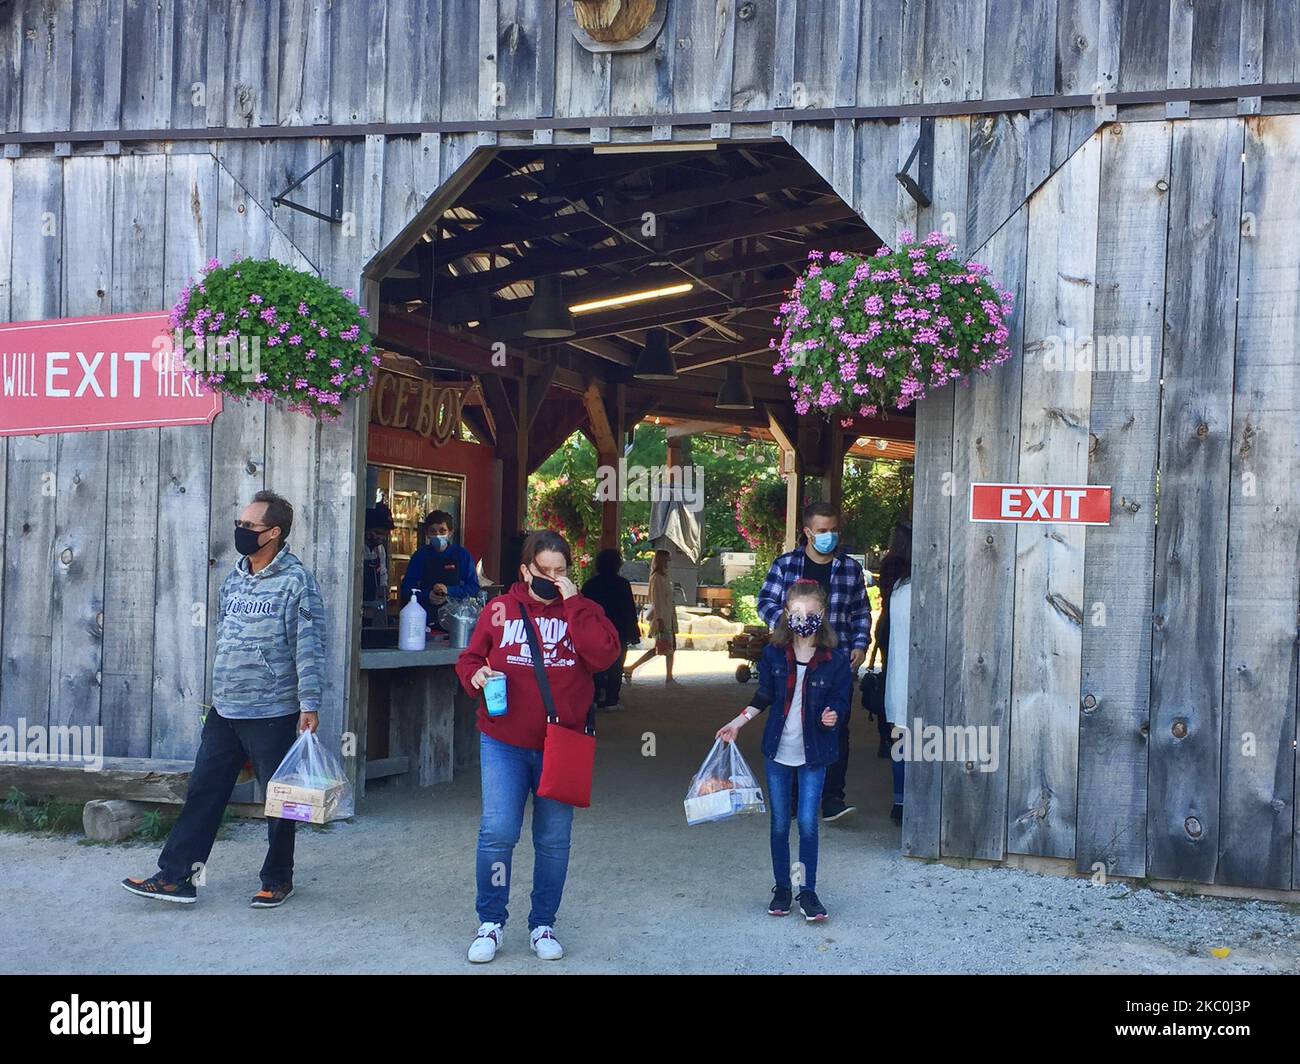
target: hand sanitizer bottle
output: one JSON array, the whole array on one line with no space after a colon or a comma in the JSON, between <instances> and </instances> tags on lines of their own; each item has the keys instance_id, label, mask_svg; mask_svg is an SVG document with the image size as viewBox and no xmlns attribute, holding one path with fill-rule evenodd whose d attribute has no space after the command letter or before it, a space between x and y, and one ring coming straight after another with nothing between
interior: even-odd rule
<instances>
[{"instance_id":1,"label":"hand sanitizer bottle","mask_svg":"<svg viewBox=\"0 0 1300 1064\"><path fill-rule=\"evenodd\" d=\"M413 595L407 605L399 613L399 648L404 651L423 651L426 647L427 625L427 613L418 601L418 596Z\"/></svg>"}]
</instances>

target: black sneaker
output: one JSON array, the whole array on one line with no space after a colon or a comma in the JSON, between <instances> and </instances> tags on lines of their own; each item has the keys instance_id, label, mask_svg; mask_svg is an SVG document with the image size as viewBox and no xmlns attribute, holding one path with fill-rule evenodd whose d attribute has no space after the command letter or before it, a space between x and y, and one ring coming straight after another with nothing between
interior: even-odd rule
<instances>
[{"instance_id":1,"label":"black sneaker","mask_svg":"<svg viewBox=\"0 0 1300 1064\"><path fill-rule=\"evenodd\" d=\"M827 911L818 898L815 892L811 890L806 890L797 895L801 911L808 922L820 922L826 920L828 916Z\"/></svg>"},{"instance_id":2,"label":"black sneaker","mask_svg":"<svg viewBox=\"0 0 1300 1064\"><path fill-rule=\"evenodd\" d=\"M250 902L250 908L275 908L283 904L293 893L292 885L282 888L264 888L255 895Z\"/></svg>"},{"instance_id":3,"label":"black sneaker","mask_svg":"<svg viewBox=\"0 0 1300 1064\"><path fill-rule=\"evenodd\" d=\"M768 909L769 916L785 916L790 912L792 905L792 888L776 886L772 890L773 897Z\"/></svg>"},{"instance_id":4,"label":"black sneaker","mask_svg":"<svg viewBox=\"0 0 1300 1064\"><path fill-rule=\"evenodd\" d=\"M179 883L168 883L156 874L146 879L136 879L128 877L121 881L121 886L129 892L138 896L174 903L193 904L197 899L196 887L189 880Z\"/></svg>"},{"instance_id":5,"label":"black sneaker","mask_svg":"<svg viewBox=\"0 0 1300 1064\"><path fill-rule=\"evenodd\" d=\"M903 817L903 808L902 804L894 804L891 809L890 814L890 819L900 824L901 824Z\"/></svg>"},{"instance_id":6,"label":"black sneaker","mask_svg":"<svg viewBox=\"0 0 1300 1064\"><path fill-rule=\"evenodd\" d=\"M832 822L855 811L856 807L851 806L841 801L825 802L822 809L822 820L825 822Z\"/></svg>"}]
</instances>

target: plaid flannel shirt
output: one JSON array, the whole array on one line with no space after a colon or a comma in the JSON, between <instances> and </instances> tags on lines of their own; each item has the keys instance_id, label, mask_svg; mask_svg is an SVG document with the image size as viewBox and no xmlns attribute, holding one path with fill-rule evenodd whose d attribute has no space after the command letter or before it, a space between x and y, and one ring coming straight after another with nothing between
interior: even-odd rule
<instances>
[{"instance_id":1,"label":"plaid flannel shirt","mask_svg":"<svg viewBox=\"0 0 1300 1064\"><path fill-rule=\"evenodd\" d=\"M856 560L844 555L835 555L831 564L830 589L828 600L828 623L834 628L840 647L848 651L867 648L870 638L870 610L862 568ZM802 577L806 554L803 547L775 558L757 599L757 611L769 628L774 628L781 616L787 591L792 584Z\"/></svg>"}]
</instances>

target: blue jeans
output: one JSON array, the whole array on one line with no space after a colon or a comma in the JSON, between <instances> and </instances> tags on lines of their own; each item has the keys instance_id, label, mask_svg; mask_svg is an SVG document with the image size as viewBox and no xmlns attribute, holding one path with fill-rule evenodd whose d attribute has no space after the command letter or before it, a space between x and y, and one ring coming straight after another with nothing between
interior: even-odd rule
<instances>
[{"instance_id":1,"label":"blue jeans","mask_svg":"<svg viewBox=\"0 0 1300 1064\"><path fill-rule=\"evenodd\" d=\"M569 857L573 806L536 796L542 768L542 751L513 746L480 734L480 755L482 794L482 815L478 837L476 867L477 891L476 907L480 922L506 924L513 850L520 837L527 798L533 793L532 835L535 855L529 929L554 925L565 882Z\"/></svg>"},{"instance_id":2,"label":"blue jeans","mask_svg":"<svg viewBox=\"0 0 1300 1064\"><path fill-rule=\"evenodd\" d=\"M789 834L791 825L792 790L797 776L798 794L799 860L804 869L799 889L815 890L818 852L818 834L821 799L827 771L826 767L785 766L769 758L767 762L767 799L771 814L771 851L775 881L777 887L792 888Z\"/></svg>"}]
</instances>

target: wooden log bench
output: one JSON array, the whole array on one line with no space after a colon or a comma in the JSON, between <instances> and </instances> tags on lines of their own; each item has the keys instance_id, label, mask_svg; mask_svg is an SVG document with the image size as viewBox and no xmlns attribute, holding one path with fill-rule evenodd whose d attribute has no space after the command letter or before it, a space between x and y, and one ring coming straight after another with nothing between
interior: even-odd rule
<instances>
[{"instance_id":1,"label":"wooden log bench","mask_svg":"<svg viewBox=\"0 0 1300 1064\"><path fill-rule=\"evenodd\" d=\"M28 797L51 797L68 800L121 799L177 805L184 801L193 764L192 760L137 758L104 758L99 770L89 770L81 763L68 762L0 761L0 793L6 793L13 787Z\"/></svg>"},{"instance_id":2,"label":"wooden log bench","mask_svg":"<svg viewBox=\"0 0 1300 1064\"><path fill-rule=\"evenodd\" d=\"M121 841L136 830L149 810L178 806L184 802L193 765L192 760L140 758L105 758L98 769L87 770L83 763L65 762L0 761L0 796L14 789L29 799L49 798L88 803L83 813L83 827L88 837L101 841ZM237 784L227 808L239 818L263 818L263 802L255 800L254 783Z\"/></svg>"}]
</instances>

